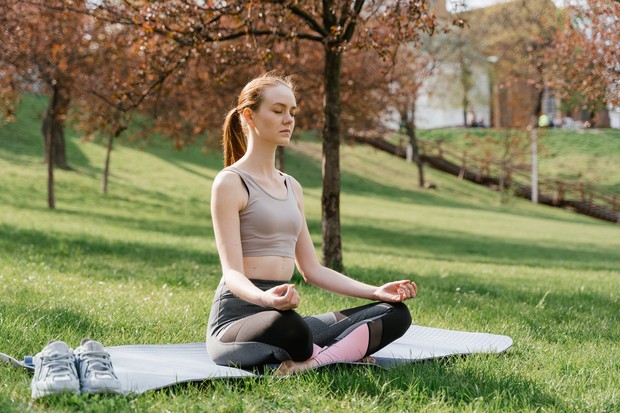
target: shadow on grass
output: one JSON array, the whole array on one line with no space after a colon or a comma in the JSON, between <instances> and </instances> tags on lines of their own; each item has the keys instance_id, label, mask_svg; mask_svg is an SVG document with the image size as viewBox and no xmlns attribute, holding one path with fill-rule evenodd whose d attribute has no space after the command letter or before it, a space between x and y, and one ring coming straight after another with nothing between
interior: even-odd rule
<instances>
[{"instance_id":1,"label":"shadow on grass","mask_svg":"<svg viewBox=\"0 0 620 413\"><path fill-rule=\"evenodd\" d=\"M596 280L584 280L585 287L579 288L580 281L575 279L573 288L551 282L545 289L539 282L532 289L527 281L517 282L510 276L494 278L481 278L467 274L438 275L413 275L412 280L417 283L420 293L416 300L406 301L414 316L413 324L420 324L415 315L422 313L427 319L446 314L449 319L458 320L459 326L450 327L444 324L440 327L458 330L468 330L471 323L480 332L509 335L517 342L525 342L533 338L544 342L578 347L587 343L620 343L620 330L611 326L620 325L620 303L611 291L615 291L617 286L610 286L610 290L599 288ZM377 268L352 268L351 272L359 280L374 285L378 285L401 278L402 274L394 274L394 270Z\"/></svg>"},{"instance_id":2,"label":"shadow on grass","mask_svg":"<svg viewBox=\"0 0 620 413\"><path fill-rule=\"evenodd\" d=\"M620 303L611 295L586 290L582 291L567 291L560 288L551 289L546 292L536 291L528 291L507 279L507 286L499 279L493 283L472 278L464 274L459 274L440 278L429 276L416 276L415 280L431 297L420 296L420 303L428 313L444 314L448 312L458 312L472 318L476 325L494 323L500 328L504 329L508 326L512 326L514 332L502 331L517 340L516 334L527 334L549 343L596 343L606 340L612 343L620 342L620 330L609 327L615 325L620 325Z\"/></svg>"},{"instance_id":3,"label":"shadow on grass","mask_svg":"<svg viewBox=\"0 0 620 413\"><path fill-rule=\"evenodd\" d=\"M94 333L101 337L103 328L97 324L86 314L64 307L61 298L58 301L48 307L25 305L11 305L0 301L0 313L5 317L19 317L19 325L21 329L26 329L33 332L33 337L25 332L24 337L16 337L15 342L29 343L35 347L25 350L33 355L39 351L51 340L69 341L69 337L79 337L75 340L80 340L87 333ZM6 331L1 330L3 337L10 337L21 332ZM74 343L68 342L69 346L74 348L78 346L78 342ZM44 341L33 343L31 340L41 338ZM19 359L23 354L14 355ZM8 323L9 327L14 324ZM8 351L10 349L2 349Z\"/></svg>"},{"instance_id":4,"label":"shadow on grass","mask_svg":"<svg viewBox=\"0 0 620 413\"><path fill-rule=\"evenodd\" d=\"M364 177L353 172L342 170L341 175L341 192L364 196L387 199L391 201L401 201L424 205L431 205L445 207L477 209L472 205L451 200L432 192L403 189L397 186L386 185ZM322 188L322 174L320 162L308 155L292 151L287 151L288 163L286 172L298 179L304 188Z\"/></svg>"},{"instance_id":5,"label":"shadow on grass","mask_svg":"<svg viewBox=\"0 0 620 413\"><path fill-rule=\"evenodd\" d=\"M358 368L351 366L339 366L332 370L319 370L319 374L327 382L331 383L331 391L338 397L351 397L351 393L357 393L363 396L379 397L383 400L394 394L403 393L423 405L439 399L454 408L459 409L478 402L493 404L493 400L503 400L502 404L507 404L510 410L524 410L546 408L562 408L565 404L552 393L542 389L534 382L515 373L507 373L500 376L487 374L471 368L453 368L453 364L463 357L459 356L413 363L385 371L376 368L366 373L350 373Z\"/></svg>"},{"instance_id":6,"label":"shadow on grass","mask_svg":"<svg viewBox=\"0 0 620 413\"><path fill-rule=\"evenodd\" d=\"M223 153L217 148L208 148L208 153L202 153L201 149L196 146L190 146L181 150L157 148L144 148L145 152L157 157L162 160L170 163L180 169L195 175L203 179L211 181L219 170L224 169L223 160ZM213 175L210 175L197 171L197 168L210 169ZM196 168L187 167L189 164L198 167Z\"/></svg>"},{"instance_id":7,"label":"shadow on grass","mask_svg":"<svg viewBox=\"0 0 620 413\"><path fill-rule=\"evenodd\" d=\"M376 252L386 248L407 257L431 257L447 261L486 263L551 268L571 268L589 270L617 270L620 257L616 251L602 249L591 245L561 240L557 245L515 240L515 239L479 235L473 236L469 233L450 230L439 230L432 228L418 227L406 230L394 230L377 227L367 224L343 224L343 231L349 243L353 243L356 252ZM318 226L314 222L313 227Z\"/></svg>"},{"instance_id":8,"label":"shadow on grass","mask_svg":"<svg viewBox=\"0 0 620 413\"><path fill-rule=\"evenodd\" d=\"M601 221L579 215L575 216L558 214L555 208L542 206L534 210L522 210L510 206L510 201L523 202L520 198L511 198L507 205L498 205L500 194L487 188L483 188L466 181L460 181L454 176L439 171L435 172L443 175L454 182L450 184L457 187L461 193L460 198L466 197L475 198L477 193L483 196L478 205L472 202L462 202L452 199L449 194L450 188L433 191L429 190L405 189L397 185L405 183L406 176L405 165L403 165L403 175L400 179L396 178L393 181L396 185L387 185L367 178L348 170L342 170L341 175L341 189L342 193L352 194L426 206L433 206L447 208L458 208L479 211L485 211L526 217L530 218L547 219L560 222L574 223L581 220L589 225L610 226L608 222ZM304 188L322 188L322 174L320 161L311 156L291 149L287 154L287 167L286 172L297 178ZM486 197L497 198L490 203ZM394 162L404 162L399 159L394 159Z\"/></svg>"},{"instance_id":9,"label":"shadow on grass","mask_svg":"<svg viewBox=\"0 0 620 413\"><path fill-rule=\"evenodd\" d=\"M108 226L127 228L138 230L144 232L152 232L154 237L158 236L165 242L165 234L169 234L175 236L188 236L203 237L207 240L212 238L213 234L211 222L208 217L196 217L194 224L171 221L158 218L149 219L144 217L139 219L100 212L81 210L61 210L57 212L64 214L81 217L88 219L90 224L95 224L99 222Z\"/></svg>"},{"instance_id":10,"label":"shadow on grass","mask_svg":"<svg viewBox=\"0 0 620 413\"><path fill-rule=\"evenodd\" d=\"M24 258L31 257L43 261L48 267L62 271L70 270L83 276L109 280L142 278L147 280L193 288L195 279L204 277L203 273L197 273L198 266L216 266L220 263L217 254L207 251L200 251L135 242L120 242L108 241L89 236L52 235L33 229L19 229L6 225L0 225L0 246L4 254Z\"/></svg>"},{"instance_id":11,"label":"shadow on grass","mask_svg":"<svg viewBox=\"0 0 620 413\"><path fill-rule=\"evenodd\" d=\"M407 411L416 406L425 406L439 399L447 405L457 409L480 402L492 405L494 400L501 400L501 405L512 411L528 410L544 408L562 408L565 404L553 394L542 389L534 382L511 372L500 377L488 375L474 369L456 369L450 366L460 358L450 358L413 363L388 370L366 366L344 365L328 366L298 377L291 377L282 384L283 392L290 386L292 390L311 381L315 390L321 392L321 399L316 401L324 408L326 395L337 400L347 400L359 397L360 400L375 399L383 411ZM288 399L281 399L282 395L263 394L266 384L261 381L274 380L269 377L218 381L207 381L176 386L161 390L166 394L175 394L191 389L209 392L225 391L224 400L230 402L237 399L234 394L246 399L260 394L278 404L287 405ZM299 403L312 402L311 396L301 390L295 405L299 407ZM407 401L407 406L402 405L403 400Z\"/></svg>"}]
</instances>

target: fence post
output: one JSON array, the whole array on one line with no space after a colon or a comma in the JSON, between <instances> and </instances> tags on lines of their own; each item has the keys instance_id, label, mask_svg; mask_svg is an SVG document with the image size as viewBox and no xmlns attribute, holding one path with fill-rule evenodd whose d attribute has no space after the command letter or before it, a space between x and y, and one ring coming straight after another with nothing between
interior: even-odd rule
<instances>
[{"instance_id":1,"label":"fence post","mask_svg":"<svg viewBox=\"0 0 620 413\"><path fill-rule=\"evenodd\" d=\"M459 172L458 179L461 180L464 178L464 174L466 169L466 161L467 153L468 152L464 151L462 157L462 161L461 168Z\"/></svg>"},{"instance_id":2,"label":"fence post","mask_svg":"<svg viewBox=\"0 0 620 413\"><path fill-rule=\"evenodd\" d=\"M563 202L564 198L564 194L563 183L560 181L556 181L556 191L554 195L554 200L553 198L554 205L559 205Z\"/></svg>"}]
</instances>

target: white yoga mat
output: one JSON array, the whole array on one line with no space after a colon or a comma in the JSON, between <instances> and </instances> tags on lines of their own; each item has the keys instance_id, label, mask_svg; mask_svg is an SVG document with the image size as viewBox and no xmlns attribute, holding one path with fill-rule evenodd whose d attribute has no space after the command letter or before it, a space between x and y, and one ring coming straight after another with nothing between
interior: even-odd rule
<instances>
[{"instance_id":1,"label":"white yoga mat","mask_svg":"<svg viewBox=\"0 0 620 413\"><path fill-rule=\"evenodd\" d=\"M107 347L113 366L120 381L124 393L140 393L186 382L230 378L256 377L250 371L216 365L208 355L205 342L200 343L128 345ZM404 336L372 355L380 367L387 368L412 362L455 355L479 353L501 353L512 346L512 339L506 336L483 333L458 331L412 325ZM0 353L0 361L33 370L32 357L25 357L23 362L5 354Z\"/></svg>"},{"instance_id":2,"label":"white yoga mat","mask_svg":"<svg viewBox=\"0 0 620 413\"><path fill-rule=\"evenodd\" d=\"M179 383L215 379L248 377L257 375L244 370L216 365L207 354L205 343L186 343L188 344L130 345L106 347L125 393L141 393L148 390L159 389ZM454 355L478 353L500 353L513 346L511 337L482 333L466 332L418 326L412 325L404 336L373 355L379 365L388 368L392 366L417 361Z\"/></svg>"}]
</instances>

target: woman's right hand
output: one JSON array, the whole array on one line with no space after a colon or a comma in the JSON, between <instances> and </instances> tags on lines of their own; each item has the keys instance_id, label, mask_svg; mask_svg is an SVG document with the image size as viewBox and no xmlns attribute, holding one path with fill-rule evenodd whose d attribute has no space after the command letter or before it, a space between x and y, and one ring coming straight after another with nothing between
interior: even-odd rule
<instances>
[{"instance_id":1,"label":"woman's right hand","mask_svg":"<svg viewBox=\"0 0 620 413\"><path fill-rule=\"evenodd\" d=\"M264 307L274 308L278 310L290 310L298 307L300 300L300 298L295 288L295 284L283 284L264 291L263 296Z\"/></svg>"}]
</instances>

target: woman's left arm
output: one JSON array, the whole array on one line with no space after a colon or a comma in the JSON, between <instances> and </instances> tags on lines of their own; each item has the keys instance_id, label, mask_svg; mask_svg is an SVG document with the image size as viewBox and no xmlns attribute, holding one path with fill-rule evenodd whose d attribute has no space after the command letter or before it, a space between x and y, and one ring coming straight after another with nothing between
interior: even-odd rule
<instances>
[{"instance_id":1,"label":"woman's left arm","mask_svg":"<svg viewBox=\"0 0 620 413\"><path fill-rule=\"evenodd\" d=\"M320 264L307 226L304 209L303 194L301 186L296 180L292 179L293 187L299 208L302 215L302 228L297 241L295 253L296 257L296 264L301 274L307 282L318 287L334 293L353 297L390 302L398 302L415 297L417 290L416 284L407 280L401 280L388 283L381 286L375 286L360 282Z\"/></svg>"}]
</instances>

